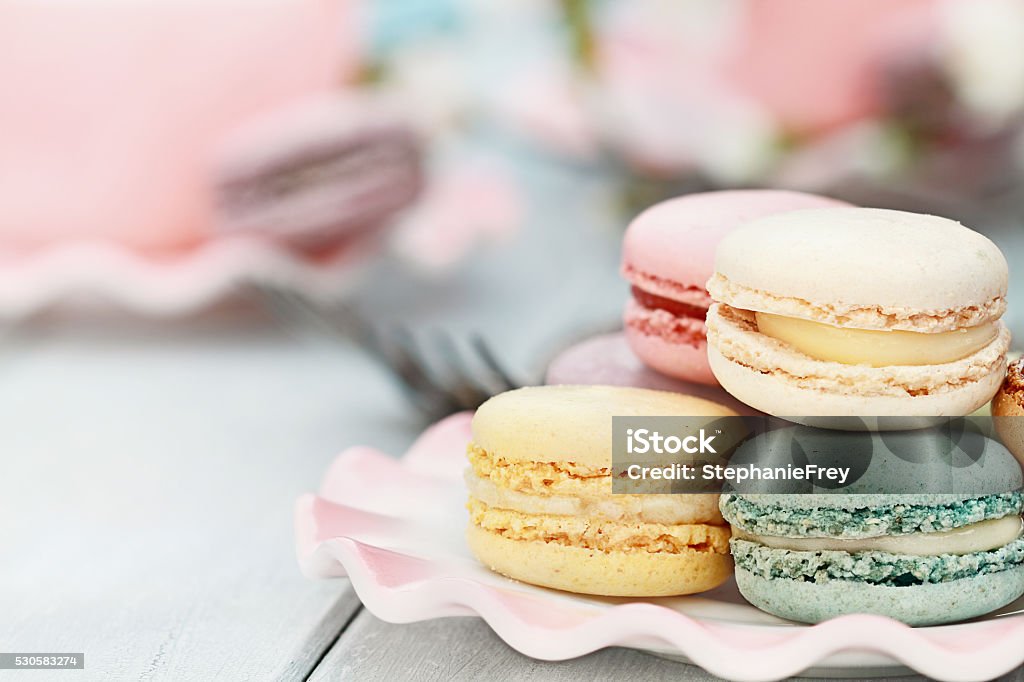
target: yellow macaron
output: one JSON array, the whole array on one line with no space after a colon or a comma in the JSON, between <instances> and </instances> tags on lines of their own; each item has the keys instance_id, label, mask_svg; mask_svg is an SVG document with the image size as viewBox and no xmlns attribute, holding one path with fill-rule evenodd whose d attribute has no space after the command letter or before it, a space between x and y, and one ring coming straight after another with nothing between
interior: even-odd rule
<instances>
[{"instance_id":1,"label":"yellow macaron","mask_svg":"<svg viewBox=\"0 0 1024 682\"><path fill-rule=\"evenodd\" d=\"M728 543L731 533L719 511L717 494L612 494L612 416L733 416L734 412L713 402L673 393L622 387L592 386L543 386L525 388L498 395L480 406L473 420L467 475L470 521L467 536L469 546L480 561L498 573L533 584L580 593L610 596L660 596L696 593L717 587L732 574Z\"/></svg>"}]
</instances>

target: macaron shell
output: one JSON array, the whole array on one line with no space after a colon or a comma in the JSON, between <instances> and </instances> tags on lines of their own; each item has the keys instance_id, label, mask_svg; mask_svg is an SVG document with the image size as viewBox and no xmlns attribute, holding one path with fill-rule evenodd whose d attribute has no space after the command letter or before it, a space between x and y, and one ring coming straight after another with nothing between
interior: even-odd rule
<instances>
[{"instance_id":1,"label":"macaron shell","mask_svg":"<svg viewBox=\"0 0 1024 682\"><path fill-rule=\"evenodd\" d=\"M754 309L867 328L897 328L930 331L974 325L1003 314L1008 282L1008 267L1004 256L989 239L949 219L900 211L860 208L829 208L798 211L753 220L724 237L716 255L715 276L708 285L713 298L739 308ZM935 323L935 318L950 318L952 325Z\"/></svg>"},{"instance_id":2,"label":"macaron shell","mask_svg":"<svg viewBox=\"0 0 1024 682\"><path fill-rule=\"evenodd\" d=\"M648 366L671 377L710 385L718 384L708 365L706 329L704 321L691 318L678 318L664 310L649 310L630 300L626 306L624 314L625 337L636 356Z\"/></svg>"},{"instance_id":3,"label":"macaron shell","mask_svg":"<svg viewBox=\"0 0 1024 682\"><path fill-rule=\"evenodd\" d=\"M684 381L693 382L716 387L719 383L711 370L707 354L707 338L702 338L695 344L673 342L660 335L647 333L629 324L630 320L627 316L626 321L625 334L630 346L637 357L649 367L668 376Z\"/></svg>"},{"instance_id":4,"label":"macaron shell","mask_svg":"<svg viewBox=\"0 0 1024 682\"><path fill-rule=\"evenodd\" d=\"M960 621L986 614L1013 602L1024 594L1024 566L993 573L941 583L901 587L884 586L852 581L832 581L817 583L781 578L765 578L743 569L736 570L736 581L742 596L757 608L786 619L807 623L818 623L841 615L865 613L887 616L914 626L935 625Z\"/></svg>"},{"instance_id":5,"label":"macaron shell","mask_svg":"<svg viewBox=\"0 0 1024 682\"><path fill-rule=\"evenodd\" d=\"M787 297L737 284L720 273L716 273L707 283L712 300L727 304L736 309L764 312L837 326L861 329L899 330L923 333L947 332L979 325L1003 316L1007 306L1005 298L993 298L986 303L959 309L939 310L923 310L905 306L881 306L869 304L828 303L814 302L798 297Z\"/></svg>"},{"instance_id":6,"label":"macaron shell","mask_svg":"<svg viewBox=\"0 0 1024 682\"><path fill-rule=\"evenodd\" d=\"M610 467L612 459L612 416L736 416L732 410L710 401L668 392L612 386L537 386L518 389L493 397L478 408L472 422L473 444L486 451L510 461L572 462L593 467Z\"/></svg>"},{"instance_id":7,"label":"macaron shell","mask_svg":"<svg viewBox=\"0 0 1024 682\"><path fill-rule=\"evenodd\" d=\"M938 393L918 396L864 395L838 393L800 386L783 377L754 370L727 359L713 347L709 347L709 357L712 370L725 390L742 402L774 416L784 417L795 422L823 428L842 428L847 422L842 415L855 415L862 418L875 417L888 418L878 421L866 420L867 428L883 428L889 430L920 428L928 426L920 417L964 416L969 414L988 402L998 388L1000 380L997 372L993 372L989 377ZM827 417L838 417L834 425ZM901 421L893 417L905 417L907 421Z\"/></svg>"},{"instance_id":8,"label":"macaron shell","mask_svg":"<svg viewBox=\"0 0 1024 682\"><path fill-rule=\"evenodd\" d=\"M662 202L647 209L630 223L623 240L623 269L629 280L656 294L676 298L681 288L694 287L703 293L706 282L713 272L716 248L723 237L742 223L763 216L786 211L832 206L847 206L844 202L801 192L769 190L734 190L693 194Z\"/></svg>"},{"instance_id":9,"label":"macaron shell","mask_svg":"<svg viewBox=\"0 0 1024 682\"><path fill-rule=\"evenodd\" d=\"M655 371L640 361L630 348L623 331L591 337L572 346L558 354L548 367L545 380L547 385L600 385L623 386L681 393L716 400L713 396L728 397L727 393L704 386L695 386ZM702 395L692 394L687 388L708 392Z\"/></svg>"},{"instance_id":10,"label":"macaron shell","mask_svg":"<svg viewBox=\"0 0 1024 682\"><path fill-rule=\"evenodd\" d=\"M607 596L648 597L690 594L713 589L728 579L733 567L731 555L685 549L681 553L606 552L543 542L527 542L508 539L471 525L467 531L467 541L473 554L490 569L507 576L537 585L579 593Z\"/></svg>"}]
</instances>

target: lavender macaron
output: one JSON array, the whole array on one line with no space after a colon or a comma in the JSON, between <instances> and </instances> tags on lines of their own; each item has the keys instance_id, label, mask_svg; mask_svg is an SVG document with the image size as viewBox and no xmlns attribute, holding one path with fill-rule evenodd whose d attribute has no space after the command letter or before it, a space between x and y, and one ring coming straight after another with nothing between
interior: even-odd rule
<instances>
[{"instance_id":1,"label":"lavender macaron","mask_svg":"<svg viewBox=\"0 0 1024 682\"><path fill-rule=\"evenodd\" d=\"M622 331L591 337L569 347L557 355L548 366L545 383L549 385L601 385L630 387L672 392L712 401L726 407L741 415L760 415L761 413L740 402L717 386L684 381L657 372L640 361L629 346Z\"/></svg>"}]
</instances>

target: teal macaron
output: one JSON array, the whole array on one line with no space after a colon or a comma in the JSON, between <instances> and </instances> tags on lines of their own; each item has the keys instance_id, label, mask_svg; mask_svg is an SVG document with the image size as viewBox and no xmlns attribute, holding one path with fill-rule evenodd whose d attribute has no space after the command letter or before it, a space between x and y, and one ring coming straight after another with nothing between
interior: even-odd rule
<instances>
[{"instance_id":1,"label":"teal macaron","mask_svg":"<svg viewBox=\"0 0 1024 682\"><path fill-rule=\"evenodd\" d=\"M846 460L855 472L848 485L819 488L809 484L759 483L722 495L721 512L734 529L731 543L739 591L753 605L776 616L813 624L845 614L866 613L887 616L912 625L934 625L969 619L999 609L1024 595L1023 475L1017 461L1001 444L964 421L953 428L938 428L923 432L861 433L816 430L805 427L786 428L759 435L743 445L732 460L777 465L784 461L835 465Z\"/></svg>"}]
</instances>

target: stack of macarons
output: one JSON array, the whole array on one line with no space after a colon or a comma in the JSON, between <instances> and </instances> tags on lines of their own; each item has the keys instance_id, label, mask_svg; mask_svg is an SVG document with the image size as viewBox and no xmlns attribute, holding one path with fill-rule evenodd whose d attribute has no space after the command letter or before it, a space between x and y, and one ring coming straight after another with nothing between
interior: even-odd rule
<instances>
[{"instance_id":1,"label":"stack of macarons","mask_svg":"<svg viewBox=\"0 0 1024 682\"><path fill-rule=\"evenodd\" d=\"M967 416L991 400L996 417L1024 416L1024 366L1006 367L1010 335L1001 318L1006 308L1008 265L993 242L952 220L905 212L854 207L825 198L791 192L741 191L693 195L655 206L634 219L625 236L622 273L632 286L622 334L599 337L567 351L549 366L548 384L609 384L658 388L685 394L677 404L658 393L591 386L548 387L547 393L495 398L478 412L470 451L471 545L478 557L498 571L537 584L590 593L646 596L691 593L716 582L687 579L670 585L662 579L657 590L635 578L638 565L615 564L616 577L604 573L624 547L607 542L626 535L621 525L648 521L625 512L626 496L608 497L609 481L593 501L554 501L554 487L572 484L574 494L608 475L611 416L668 414L650 406L691 417L701 395L738 414L767 413L823 434L829 458L851 457L842 429L856 428L880 459L916 460L950 448L949 435L925 429L943 418ZM735 491L720 498L720 511L734 532L730 543L741 593L755 606L788 619L814 622L845 613L877 613L915 624L949 622L983 614L1024 595L1021 468L1000 442L984 437L989 487L957 491L924 485L910 472L895 476L891 465L867 489L833 496L815 490L782 496ZM554 574L503 555L498 547L553 555L552 544L585 550L583 554L560 551ZM1024 460L1024 430L1008 419L996 428L1011 451ZM499 425L517 438L541 438L521 449L492 437ZM541 477L528 486L509 470L521 466ZM565 433L587 447L566 450ZM718 519L706 514L698 520L715 527ZM496 491L495 485L513 486L513 493ZM535 518L538 511L562 519Z\"/></svg>"},{"instance_id":2,"label":"stack of macarons","mask_svg":"<svg viewBox=\"0 0 1024 682\"><path fill-rule=\"evenodd\" d=\"M709 362L722 387L741 402L783 419L833 429L856 428L871 431L873 464L889 453L919 461L931 452L949 469L948 451L957 447L946 433L929 447L933 432L909 430L929 426L936 418L966 416L989 402L1003 381L1010 334L1000 319L1005 310L1009 267L993 242L952 220L898 211L848 207L807 210L762 217L735 229L720 242L708 288L712 301L707 318ZM1024 593L1024 542L1021 538L1021 475L1019 465L998 442L987 440L989 470L1001 487L993 491L928 490L916 469L899 475L891 465L866 494L772 496L737 494L722 497L722 512L735 529L731 545L737 564L737 584L748 602L779 616L812 623L846 613L865 612L889 616L916 625L943 623L981 615L1013 601ZM822 447L838 460L851 457L847 435L826 435Z\"/></svg>"}]
</instances>

